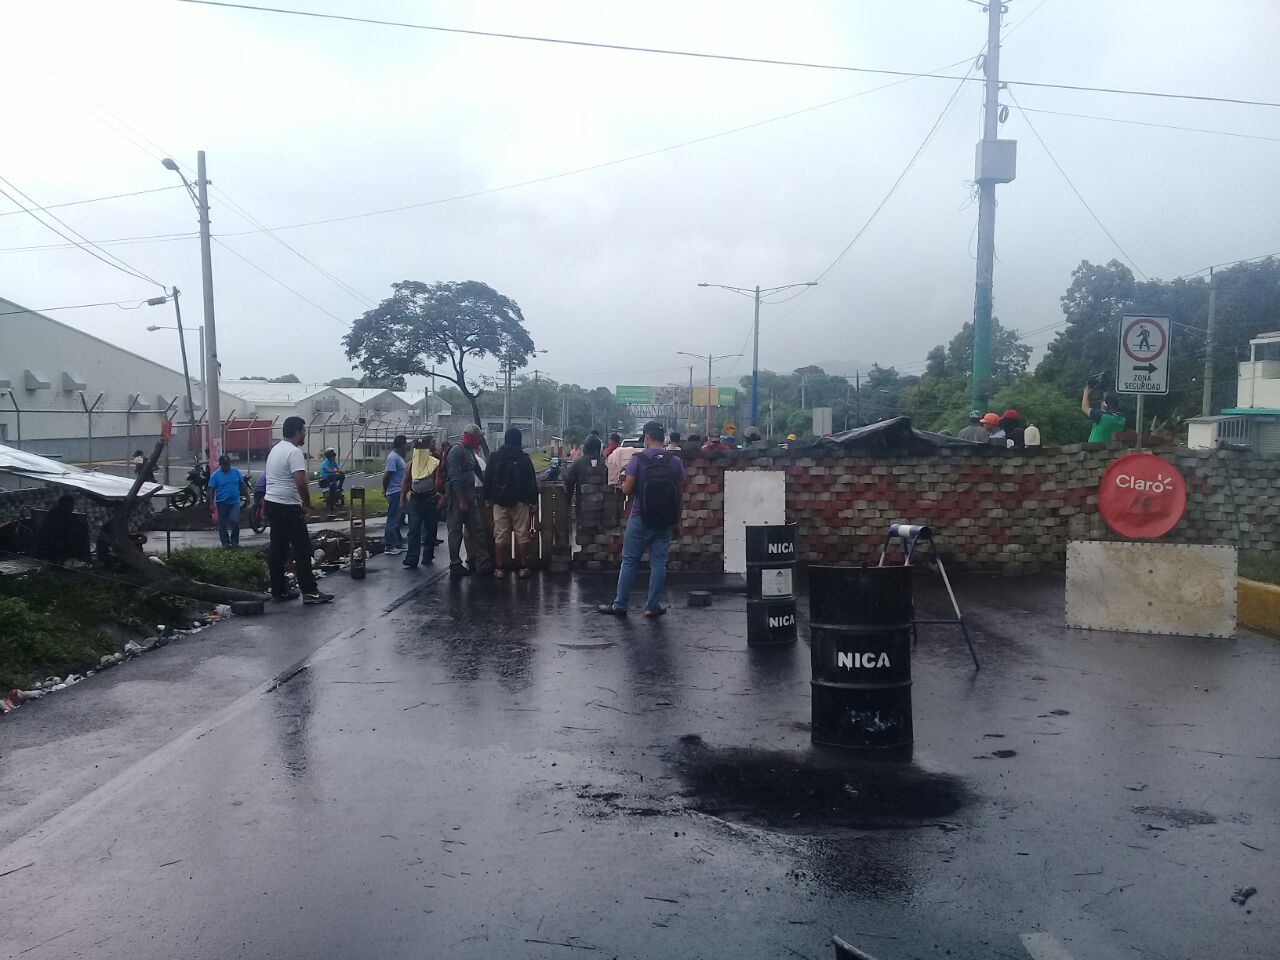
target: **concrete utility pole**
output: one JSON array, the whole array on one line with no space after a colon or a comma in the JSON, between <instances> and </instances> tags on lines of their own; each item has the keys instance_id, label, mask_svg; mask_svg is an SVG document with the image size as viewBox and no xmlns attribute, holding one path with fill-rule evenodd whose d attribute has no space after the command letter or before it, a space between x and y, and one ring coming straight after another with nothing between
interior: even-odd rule
<instances>
[{"instance_id":1,"label":"concrete utility pole","mask_svg":"<svg viewBox=\"0 0 1280 960\"><path fill-rule=\"evenodd\" d=\"M162 165L167 169L178 174L196 207L198 215L201 252L204 316L204 355L202 361L205 371L202 385L209 433L207 451L210 471L217 469L221 444L220 381L220 368L217 358L211 252L210 221L208 199L208 180L204 150L197 153L197 182L194 190L173 158L164 158Z\"/></svg>"},{"instance_id":2,"label":"concrete utility pole","mask_svg":"<svg viewBox=\"0 0 1280 960\"><path fill-rule=\"evenodd\" d=\"M208 198L208 182L204 150L197 153L197 185L199 201L199 216L205 335L205 375L207 379L205 405L209 433L208 444L209 470L218 469L218 458L221 451L220 370L217 356L211 248L210 220Z\"/></svg>"},{"instance_id":3,"label":"concrete utility pole","mask_svg":"<svg viewBox=\"0 0 1280 960\"><path fill-rule=\"evenodd\" d=\"M1212 388L1214 375L1213 364L1214 360L1216 309L1216 279L1212 266L1209 275L1209 294L1206 339L1206 350L1204 363L1202 405L1201 416L1210 416L1212 412Z\"/></svg>"},{"instance_id":4,"label":"concrete utility pole","mask_svg":"<svg viewBox=\"0 0 1280 960\"><path fill-rule=\"evenodd\" d=\"M745 295L753 296L754 302L752 383L750 413L750 425L758 427L758 390L760 313L761 297L799 287L817 286L817 280L784 285L763 289L757 284L754 289L720 284L699 283L698 287L714 287Z\"/></svg>"},{"instance_id":5,"label":"concrete utility pole","mask_svg":"<svg viewBox=\"0 0 1280 960\"><path fill-rule=\"evenodd\" d=\"M985 409L989 385L993 300L993 282L995 243L996 183L1009 183L1014 179L1016 162L1016 141L998 139L999 111L1000 16L1006 9L1001 2L993 2L984 8L988 18L988 40L984 59L985 91L982 140L977 145L975 178L979 189L979 211L974 319L973 324L974 339L971 390L971 404L976 409Z\"/></svg>"}]
</instances>

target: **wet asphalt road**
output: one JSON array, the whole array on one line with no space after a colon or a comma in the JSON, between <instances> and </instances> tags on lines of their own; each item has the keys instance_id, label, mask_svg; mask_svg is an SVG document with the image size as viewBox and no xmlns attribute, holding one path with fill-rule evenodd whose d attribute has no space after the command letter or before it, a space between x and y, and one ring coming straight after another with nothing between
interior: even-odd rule
<instances>
[{"instance_id":1,"label":"wet asphalt road","mask_svg":"<svg viewBox=\"0 0 1280 960\"><path fill-rule=\"evenodd\" d=\"M395 568L358 585L336 580L344 601L313 620L307 610L231 622L18 712L0 725L5 802L0 844L0 891L0 953L14 957L419 957L826 958L835 932L881 960L933 957L1098 958L1275 957L1280 874L1279 643L1254 635L1223 641L1065 632L1061 627L1061 580L965 577L959 589L986 664L976 677L958 635L931 627L914 655L916 752L913 764L868 764L810 747L808 645L747 651L742 596L718 595L710 610L675 609L660 623L600 618L590 607L611 592L608 577L436 583L396 606L408 575ZM1252 885L1259 892L1241 906L1231 894ZM925 612L942 612L930 587Z\"/></svg>"}]
</instances>

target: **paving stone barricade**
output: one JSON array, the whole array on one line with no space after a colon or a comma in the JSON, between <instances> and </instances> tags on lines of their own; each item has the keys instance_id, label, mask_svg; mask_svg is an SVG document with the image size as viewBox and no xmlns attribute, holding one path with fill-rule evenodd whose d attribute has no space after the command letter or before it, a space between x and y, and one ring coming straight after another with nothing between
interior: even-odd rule
<instances>
[{"instance_id":1,"label":"paving stone barricade","mask_svg":"<svg viewBox=\"0 0 1280 960\"><path fill-rule=\"evenodd\" d=\"M927 456L876 457L818 452L772 450L683 455L688 476L683 531L671 548L671 570L718 571L723 568L724 474L731 470L772 470L786 473L786 516L797 525L798 563L866 562L876 559L890 523L930 524L950 565L1022 574L1063 564L1068 539L1123 539L1111 533L1096 510L1099 481L1109 463L1131 451L1118 445L1082 444L1030 453L1000 450L942 450ZM1187 513L1163 542L1225 544L1261 550L1280 550L1280 456L1248 452L1162 449L1157 452L1175 465L1188 482ZM616 569L621 558L623 496L616 490L597 484L583 490L575 505L576 544L572 568L592 570Z\"/></svg>"},{"instance_id":2,"label":"paving stone barricade","mask_svg":"<svg viewBox=\"0 0 1280 960\"><path fill-rule=\"evenodd\" d=\"M98 530L111 514L111 506L87 496L52 486L15 490L0 490L0 524L28 515L32 511L45 511L52 507L63 493L70 493L75 501L75 512L86 516L91 535L95 536ZM129 526L131 532L138 532L145 525L151 511L150 503L144 501L136 505Z\"/></svg>"}]
</instances>

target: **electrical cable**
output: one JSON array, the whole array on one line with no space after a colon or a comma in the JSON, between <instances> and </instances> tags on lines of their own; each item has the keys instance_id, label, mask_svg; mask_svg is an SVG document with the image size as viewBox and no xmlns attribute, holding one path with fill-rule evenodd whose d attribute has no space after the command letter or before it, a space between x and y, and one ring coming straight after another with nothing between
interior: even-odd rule
<instances>
[{"instance_id":1,"label":"electrical cable","mask_svg":"<svg viewBox=\"0 0 1280 960\"><path fill-rule=\"evenodd\" d=\"M0 180L32 206L27 207L1 187L0 192L23 212L27 213L36 221L90 255L119 271L134 277L154 284L167 292L167 288L158 281L133 267L126 262L102 249L84 237L55 215L46 211L28 195L6 178L0 175ZM82 240L83 244L76 242L73 238L39 217L35 210L41 210L48 217Z\"/></svg>"},{"instance_id":2,"label":"electrical cable","mask_svg":"<svg viewBox=\"0 0 1280 960\"><path fill-rule=\"evenodd\" d=\"M1056 158L1028 116L1024 113L1023 118L1050 160L1077 198L1085 208L1095 222L1124 258L1144 281L1149 280L1147 276L1108 229L1085 199ZM1018 102L1011 90L1006 90L1016 106Z\"/></svg>"},{"instance_id":3,"label":"electrical cable","mask_svg":"<svg viewBox=\"0 0 1280 960\"><path fill-rule=\"evenodd\" d=\"M82 95L78 99L79 105L111 130L130 142L148 156L161 161L171 157L172 153L123 120L107 108ZM373 305L374 301L359 292L285 242L238 204L225 192L210 181L210 187L234 212L252 226L260 229L243 233L265 232L323 276L366 305ZM184 162L174 160L195 179L198 172L193 170ZM107 122L103 115L113 121L115 126ZM70 98L77 102L77 97L69 94ZM248 259L237 253L243 259L251 263Z\"/></svg>"},{"instance_id":4,"label":"electrical cable","mask_svg":"<svg viewBox=\"0 0 1280 960\"><path fill-rule=\"evenodd\" d=\"M44 313L64 310L89 308L107 306L115 306L123 310L136 310L147 304L147 300L135 301L100 302L96 303L66 305L37 308L25 308L17 310L5 311L0 312L0 316L5 316L35 313L43 314Z\"/></svg>"},{"instance_id":5,"label":"electrical cable","mask_svg":"<svg viewBox=\"0 0 1280 960\"><path fill-rule=\"evenodd\" d=\"M450 34L523 41L635 53L643 53L699 59L916 78L959 80L963 78L932 72L920 72L765 58L577 40L530 35L447 27L302 10L226 2L222 0L177 0L185 3L247 11L272 13L371 25L412 29ZM1038 88L1257 106L1277 108L1280 102L1260 100L1082 85L1002 79L1002 83ZM967 82L985 82L979 78L966 77L962 79Z\"/></svg>"},{"instance_id":6,"label":"electrical cable","mask_svg":"<svg viewBox=\"0 0 1280 960\"><path fill-rule=\"evenodd\" d=\"M45 205L39 209L47 210L88 204L112 200L139 196L177 189L182 185L176 184L130 192ZM0 217L15 215L23 212L22 210L0 211Z\"/></svg>"},{"instance_id":7,"label":"electrical cable","mask_svg":"<svg viewBox=\"0 0 1280 960\"><path fill-rule=\"evenodd\" d=\"M1171 124L1114 117L1066 112L1044 109L1015 106L1021 113L1036 113L1055 116L1084 119L1164 129L1270 142L1280 142L1280 137L1269 136L1206 128L1202 128Z\"/></svg>"},{"instance_id":8,"label":"electrical cable","mask_svg":"<svg viewBox=\"0 0 1280 960\"><path fill-rule=\"evenodd\" d=\"M348 322L310 299L228 245L220 239L214 237L214 242L225 250L303 301L345 326Z\"/></svg>"},{"instance_id":9,"label":"electrical cable","mask_svg":"<svg viewBox=\"0 0 1280 960\"><path fill-rule=\"evenodd\" d=\"M844 258L864 234L887 204L911 170L949 114L957 103L965 82L976 66L981 50L970 61L970 65L923 139L887 192L852 238L826 268L815 277L816 282L824 277ZM791 318L801 306L797 306L779 321L784 323ZM811 291L812 287L801 288L801 294Z\"/></svg>"}]
</instances>

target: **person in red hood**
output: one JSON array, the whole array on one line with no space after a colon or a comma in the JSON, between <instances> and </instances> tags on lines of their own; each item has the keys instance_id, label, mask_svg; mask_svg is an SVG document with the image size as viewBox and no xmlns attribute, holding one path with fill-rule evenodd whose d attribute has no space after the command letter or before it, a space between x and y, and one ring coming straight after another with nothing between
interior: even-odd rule
<instances>
[{"instance_id":1,"label":"person in red hood","mask_svg":"<svg viewBox=\"0 0 1280 960\"><path fill-rule=\"evenodd\" d=\"M610 454L621 446L621 437L617 432L609 433L608 442L604 449L603 455L606 460Z\"/></svg>"},{"instance_id":2,"label":"person in red hood","mask_svg":"<svg viewBox=\"0 0 1280 960\"><path fill-rule=\"evenodd\" d=\"M487 547L488 535L483 519L483 475L476 458L476 451L481 447L481 431L478 425L470 425L464 432L460 442L449 450L446 460L446 469L448 481L447 500L447 522L450 572L453 577L467 576L473 573L484 576L492 574L492 564ZM461 559L464 529L467 533L469 567L463 566Z\"/></svg>"},{"instance_id":3,"label":"person in red hood","mask_svg":"<svg viewBox=\"0 0 1280 960\"><path fill-rule=\"evenodd\" d=\"M1007 440L1012 442L1008 446L1021 449L1025 446L1024 437L1025 433L1020 415L1017 410L1011 408L1004 411L1000 419L1000 427L1004 432Z\"/></svg>"}]
</instances>

